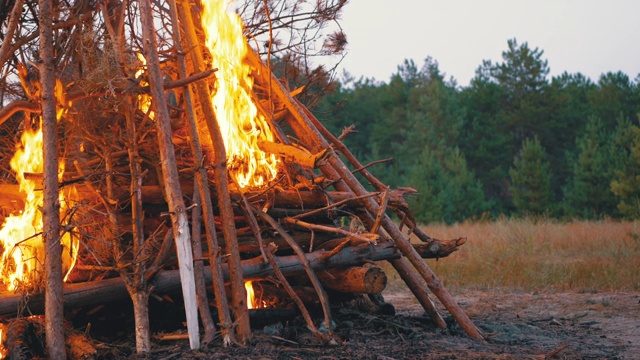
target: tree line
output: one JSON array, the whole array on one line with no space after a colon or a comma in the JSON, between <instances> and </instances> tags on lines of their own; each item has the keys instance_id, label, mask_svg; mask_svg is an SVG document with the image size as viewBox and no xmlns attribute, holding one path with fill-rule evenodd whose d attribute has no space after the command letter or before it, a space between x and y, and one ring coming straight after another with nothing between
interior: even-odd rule
<instances>
[{"instance_id":1,"label":"tree line","mask_svg":"<svg viewBox=\"0 0 640 360\"><path fill-rule=\"evenodd\" d=\"M454 78L446 79L435 60L428 56L420 68L411 60L405 60L387 83L368 78L354 79L347 74L337 83L336 90L324 96L313 111L336 135L352 124L356 129L342 140L364 163L390 159L373 165L369 170L392 187L411 186L420 194L411 198L411 205L420 221L449 223L501 216L543 216L563 219L640 218L640 128L638 122L640 111L640 76L634 80L622 72L606 72L595 82L579 73L566 73L549 78L549 66L541 50L511 38L500 62L482 61L468 87L459 87Z\"/></svg>"}]
</instances>

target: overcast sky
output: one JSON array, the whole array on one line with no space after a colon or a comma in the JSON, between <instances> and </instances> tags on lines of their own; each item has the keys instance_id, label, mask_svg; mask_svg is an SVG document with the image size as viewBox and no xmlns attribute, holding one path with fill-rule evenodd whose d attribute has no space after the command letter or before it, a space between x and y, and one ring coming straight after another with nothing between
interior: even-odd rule
<instances>
[{"instance_id":1,"label":"overcast sky","mask_svg":"<svg viewBox=\"0 0 640 360\"><path fill-rule=\"evenodd\" d=\"M543 58L548 60L551 77L566 71L570 73L579 72L595 81L605 72L623 71L633 80L640 74L640 0L383 0L351 0L345 7L341 23L349 42L347 54L340 67L358 78L362 76L386 82L404 59L413 59L420 69L427 55L439 62L439 69L448 77L454 77L460 86L467 86L483 59L502 62L501 53L507 49L507 40L515 37L520 45L526 41L531 49L538 48L544 51Z\"/></svg>"}]
</instances>

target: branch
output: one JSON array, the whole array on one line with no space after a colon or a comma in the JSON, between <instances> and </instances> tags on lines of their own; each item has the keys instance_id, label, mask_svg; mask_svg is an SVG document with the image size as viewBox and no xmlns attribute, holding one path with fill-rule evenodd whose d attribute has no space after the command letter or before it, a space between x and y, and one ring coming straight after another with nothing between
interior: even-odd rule
<instances>
[{"instance_id":1,"label":"branch","mask_svg":"<svg viewBox=\"0 0 640 360\"><path fill-rule=\"evenodd\" d=\"M17 112L21 111L32 112L40 112L40 105L29 101L21 100L17 100L0 109L0 126ZM173 81L163 83L163 89L166 90L185 86L191 83L207 78L217 71L217 69L212 69L195 74L189 77ZM102 89L89 93L82 91L76 91L68 94L66 98L71 102L91 97L97 97L112 93L112 91L107 89ZM133 93L133 94L146 93L150 93L150 86L143 87L138 85L132 86L131 85L121 88L116 88L116 92L120 94Z\"/></svg>"}]
</instances>

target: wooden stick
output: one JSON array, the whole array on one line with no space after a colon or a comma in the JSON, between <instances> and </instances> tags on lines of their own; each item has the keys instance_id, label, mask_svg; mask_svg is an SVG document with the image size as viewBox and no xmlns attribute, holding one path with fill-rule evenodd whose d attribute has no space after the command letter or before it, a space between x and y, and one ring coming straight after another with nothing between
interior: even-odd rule
<instances>
[{"instance_id":1,"label":"wooden stick","mask_svg":"<svg viewBox=\"0 0 640 360\"><path fill-rule=\"evenodd\" d=\"M192 203L196 205L191 209L191 235L192 247L194 258L194 277L195 281L197 302L201 321L204 328L204 335L202 341L205 344L210 343L214 339L216 331L210 309L205 286L204 271L204 265L202 260L197 260L203 258L203 253L201 240L202 216L202 208L200 205L200 194L197 190L193 195L193 199Z\"/></svg>"},{"instance_id":2,"label":"wooden stick","mask_svg":"<svg viewBox=\"0 0 640 360\"><path fill-rule=\"evenodd\" d=\"M382 199L380 203L380 207L376 215L376 216L373 226L372 224L371 232L376 234L379 230L381 222L382 215L385 213L389 197L389 187L387 187L384 192L383 195Z\"/></svg>"},{"instance_id":3,"label":"wooden stick","mask_svg":"<svg viewBox=\"0 0 640 360\"><path fill-rule=\"evenodd\" d=\"M376 243L380 239L379 235L372 233L368 233L356 234L346 230L339 228L328 226L313 224L296 219L290 218L285 218L281 220L286 223L301 226L308 229L335 233L343 235L349 238L360 240L364 243Z\"/></svg>"},{"instance_id":4,"label":"wooden stick","mask_svg":"<svg viewBox=\"0 0 640 360\"><path fill-rule=\"evenodd\" d=\"M6 32L3 37L3 41L0 47L0 68L4 66L5 63L8 59L11 52L9 51L12 41L14 33L19 23L20 17L22 12L24 0L16 0L10 14ZM5 4L9 4L9 2L5 2Z\"/></svg>"},{"instance_id":5,"label":"wooden stick","mask_svg":"<svg viewBox=\"0 0 640 360\"><path fill-rule=\"evenodd\" d=\"M344 199L323 207L290 217L290 218L294 219L298 219L306 217L322 212L332 209L341 205L349 202L353 202L359 200L369 197L377 196L380 193L371 193L361 196L355 197L351 197Z\"/></svg>"},{"instance_id":6,"label":"wooden stick","mask_svg":"<svg viewBox=\"0 0 640 360\"><path fill-rule=\"evenodd\" d=\"M314 335L318 337L323 338L322 332L319 332L312 319L306 307L303 302L297 294L284 275L278 266L274 254L276 248L274 244L270 243L265 255L267 258L273 269L274 273L288 294L300 310L302 315L305 320L309 329Z\"/></svg>"},{"instance_id":7,"label":"wooden stick","mask_svg":"<svg viewBox=\"0 0 640 360\"><path fill-rule=\"evenodd\" d=\"M180 266L186 317L191 349L196 349L200 346L196 296L195 290L192 253L189 228L182 196L177 168L174 148L171 140L172 136L169 114L166 104L160 100L164 98L163 77L160 69L150 0L143 0L139 2L142 22L143 46L144 55L147 60L147 69L151 94L155 101L155 120L158 137L159 149L167 198L171 216L175 242Z\"/></svg>"},{"instance_id":8,"label":"wooden stick","mask_svg":"<svg viewBox=\"0 0 640 360\"><path fill-rule=\"evenodd\" d=\"M131 280L128 284L127 288L134 306L136 349L138 353L145 353L150 351L151 346L150 339L151 335L148 303L150 291L146 276L146 256L143 252L145 240L143 222L144 213L143 209L141 188L143 175L140 165L140 156L138 152L138 137L132 101L128 101L122 106L125 110L127 147L129 154L129 164L131 176L130 181L132 238L134 258L131 263L132 271L127 275Z\"/></svg>"},{"instance_id":9,"label":"wooden stick","mask_svg":"<svg viewBox=\"0 0 640 360\"><path fill-rule=\"evenodd\" d=\"M327 296L320 282L312 268L311 268L307 259L303 251L295 241L282 227L282 226L271 217L261 210L253 206L253 211L272 226L289 244L299 258L302 265L305 269L306 273L317 293L323 309L325 325L330 336L332 332L330 308Z\"/></svg>"}]
</instances>

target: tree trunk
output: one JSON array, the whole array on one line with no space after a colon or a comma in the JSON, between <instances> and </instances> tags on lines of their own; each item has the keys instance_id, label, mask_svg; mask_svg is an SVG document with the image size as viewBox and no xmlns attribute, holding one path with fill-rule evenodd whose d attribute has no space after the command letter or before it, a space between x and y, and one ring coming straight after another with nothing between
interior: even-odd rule
<instances>
[{"instance_id":1,"label":"tree trunk","mask_svg":"<svg viewBox=\"0 0 640 360\"><path fill-rule=\"evenodd\" d=\"M42 112L44 178L43 221L43 238L45 246L45 281L46 285L45 304L46 344L48 356L53 359L65 359L66 355L63 328L63 303L62 248L60 240L60 213L58 175L56 100L54 93L55 81L55 67L53 49L53 33L52 29L53 19L53 8L51 0L40 0L39 5L40 52L41 60L40 72Z\"/></svg>"},{"instance_id":2,"label":"tree trunk","mask_svg":"<svg viewBox=\"0 0 640 360\"><path fill-rule=\"evenodd\" d=\"M149 309L148 307L149 295L147 291L137 291L130 294L133 304L134 312L136 347L137 354L150 352L150 336Z\"/></svg>"},{"instance_id":3,"label":"tree trunk","mask_svg":"<svg viewBox=\"0 0 640 360\"><path fill-rule=\"evenodd\" d=\"M141 191L142 177L137 142L137 133L132 102L124 104L127 127L127 134L131 180L130 190L131 194L131 215L133 242L132 276L128 280L127 287L133 302L136 336L136 350L138 354L149 352L151 348L148 303L149 291L146 279L146 256L143 251L145 242L143 220L144 216ZM123 269L123 273L127 271Z\"/></svg>"},{"instance_id":4,"label":"tree trunk","mask_svg":"<svg viewBox=\"0 0 640 360\"><path fill-rule=\"evenodd\" d=\"M193 257L191 247L189 227L185 210L176 162L174 148L171 140L172 136L169 114L164 98L163 87L163 81L158 58L153 19L151 12L151 5L149 0L139 0L142 23L144 51L148 66L148 71L151 94L154 101L156 126L158 133L159 149L162 166L163 179L165 183L166 196L169 207L179 263L188 331L191 350L200 347L199 338L197 309L193 265Z\"/></svg>"}]
</instances>

